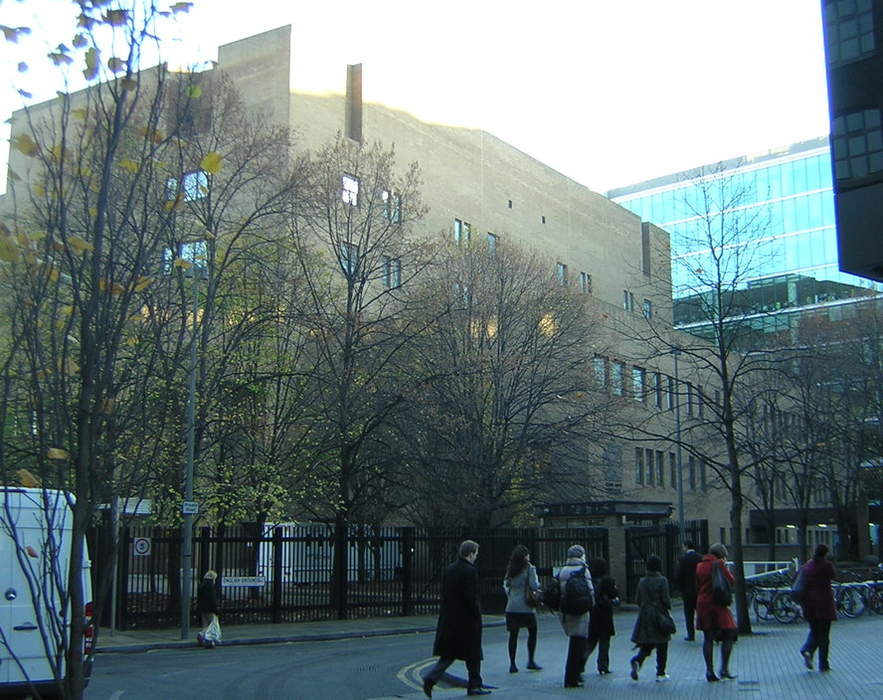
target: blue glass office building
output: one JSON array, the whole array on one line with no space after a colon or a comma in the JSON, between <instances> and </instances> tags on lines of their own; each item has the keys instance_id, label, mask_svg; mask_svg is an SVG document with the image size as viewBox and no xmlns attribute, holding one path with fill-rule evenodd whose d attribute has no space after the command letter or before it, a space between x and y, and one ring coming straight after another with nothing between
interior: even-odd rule
<instances>
[{"instance_id":1,"label":"blue glass office building","mask_svg":"<svg viewBox=\"0 0 883 700\"><path fill-rule=\"evenodd\" d=\"M752 310L756 332L751 343L757 346L791 341L801 317L822 312L841 313L844 305L854 304L883 291L883 285L839 270L830 151L827 137L795 144L785 149L756 156L739 158L715 165L658 178L609 192L608 197L647 220L667 230L671 234L673 295L675 299L675 323L681 328L702 334L703 319L692 315L689 296L695 293L695 280L687 279L684 262L701 267L704 251L695 249L696 211L704 211L696 174L718 173L730 182L729 188L740 191L739 210L755 209L762 224L757 227L757 243L763 246L764 254L740 284L747 302L743 307ZM751 231L747 229L742 235L751 237Z\"/></svg>"}]
</instances>

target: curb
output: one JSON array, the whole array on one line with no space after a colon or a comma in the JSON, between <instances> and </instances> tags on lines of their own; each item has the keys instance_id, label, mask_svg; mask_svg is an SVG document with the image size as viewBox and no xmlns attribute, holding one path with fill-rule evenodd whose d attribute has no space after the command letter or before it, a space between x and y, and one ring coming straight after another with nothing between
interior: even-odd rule
<instances>
[{"instance_id":1,"label":"curb","mask_svg":"<svg viewBox=\"0 0 883 700\"><path fill-rule=\"evenodd\" d=\"M366 630L346 632L283 635L268 637L242 638L221 641L220 647L283 643L332 641L346 639L365 638L434 632L437 625L416 627L378 630ZM138 653L153 650L163 649L202 648L195 641L187 640L179 640L103 647L99 646L96 650L96 654L119 653ZM483 624L483 628L498 627L505 626L505 621L495 621Z\"/></svg>"}]
</instances>

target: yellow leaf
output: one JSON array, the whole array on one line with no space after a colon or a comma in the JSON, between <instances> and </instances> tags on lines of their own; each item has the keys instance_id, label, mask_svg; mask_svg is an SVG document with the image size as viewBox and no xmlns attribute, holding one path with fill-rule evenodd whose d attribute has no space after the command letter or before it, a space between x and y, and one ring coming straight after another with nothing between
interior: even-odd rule
<instances>
[{"instance_id":1,"label":"yellow leaf","mask_svg":"<svg viewBox=\"0 0 883 700\"><path fill-rule=\"evenodd\" d=\"M72 45L77 48L82 48L86 46L88 42L86 37L82 34L78 34L74 36L72 41Z\"/></svg>"},{"instance_id":2,"label":"yellow leaf","mask_svg":"<svg viewBox=\"0 0 883 700\"><path fill-rule=\"evenodd\" d=\"M28 470L24 468L16 470L16 475L18 476L21 486L28 488L39 488L41 485L41 481Z\"/></svg>"},{"instance_id":3,"label":"yellow leaf","mask_svg":"<svg viewBox=\"0 0 883 700\"><path fill-rule=\"evenodd\" d=\"M188 96L192 99L199 99L202 95L202 88L198 85L191 85L188 89Z\"/></svg>"},{"instance_id":4,"label":"yellow leaf","mask_svg":"<svg viewBox=\"0 0 883 700\"><path fill-rule=\"evenodd\" d=\"M192 263L182 258L176 258L173 264L174 267L178 267L182 269L187 270L192 267Z\"/></svg>"},{"instance_id":5,"label":"yellow leaf","mask_svg":"<svg viewBox=\"0 0 883 700\"><path fill-rule=\"evenodd\" d=\"M68 65L73 63L73 59L69 55L58 52L52 52L48 54L48 56L56 66L63 65L61 64Z\"/></svg>"},{"instance_id":6,"label":"yellow leaf","mask_svg":"<svg viewBox=\"0 0 883 700\"><path fill-rule=\"evenodd\" d=\"M103 18L106 23L115 26L121 26L126 22L129 13L125 10L108 10Z\"/></svg>"},{"instance_id":7,"label":"yellow leaf","mask_svg":"<svg viewBox=\"0 0 883 700\"><path fill-rule=\"evenodd\" d=\"M216 174L220 172L222 163L222 155L216 152L209 152L202 160L200 166L201 169L211 174Z\"/></svg>"},{"instance_id":8,"label":"yellow leaf","mask_svg":"<svg viewBox=\"0 0 883 700\"><path fill-rule=\"evenodd\" d=\"M124 71L126 69L126 65L124 61L117 57L110 57L107 62L108 67L112 72L117 73Z\"/></svg>"},{"instance_id":9,"label":"yellow leaf","mask_svg":"<svg viewBox=\"0 0 883 700\"><path fill-rule=\"evenodd\" d=\"M98 209L95 207L90 207L88 211L90 216L94 218L98 216Z\"/></svg>"},{"instance_id":10,"label":"yellow leaf","mask_svg":"<svg viewBox=\"0 0 883 700\"><path fill-rule=\"evenodd\" d=\"M59 313L66 315L68 315L72 314L74 309L72 305L64 305L59 308Z\"/></svg>"},{"instance_id":11,"label":"yellow leaf","mask_svg":"<svg viewBox=\"0 0 883 700\"><path fill-rule=\"evenodd\" d=\"M165 211L170 212L178 208L182 204L184 200L183 196L180 194L173 199L169 200L165 202L164 207Z\"/></svg>"},{"instance_id":12,"label":"yellow leaf","mask_svg":"<svg viewBox=\"0 0 883 700\"><path fill-rule=\"evenodd\" d=\"M67 357L65 360L64 367L65 373L69 375L76 375L79 371L79 367L73 358Z\"/></svg>"},{"instance_id":13,"label":"yellow leaf","mask_svg":"<svg viewBox=\"0 0 883 700\"><path fill-rule=\"evenodd\" d=\"M37 182L38 183L34 183L32 187L34 194L41 197L45 195L46 193L45 187L41 183Z\"/></svg>"},{"instance_id":14,"label":"yellow leaf","mask_svg":"<svg viewBox=\"0 0 883 700\"><path fill-rule=\"evenodd\" d=\"M51 154L55 162L60 162L63 158L65 154L63 147L59 144L57 144L52 147Z\"/></svg>"},{"instance_id":15,"label":"yellow leaf","mask_svg":"<svg viewBox=\"0 0 883 700\"><path fill-rule=\"evenodd\" d=\"M153 278L148 276L140 276L136 282L133 288L134 292L140 292L147 288L152 282Z\"/></svg>"},{"instance_id":16,"label":"yellow leaf","mask_svg":"<svg viewBox=\"0 0 883 700\"><path fill-rule=\"evenodd\" d=\"M54 266L50 266L48 269L48 276L50 281L54 282L58 282L60 278L60 273L58 269Z\"/></svg>"},{"instance_id":17,"label":"yellow leaf","mask_svg":"<svg viewBox=\"0 0 883 700\"><path fill-rule=\"evenodd\" d=\"M103 413L108 414L112 414L114 407L114 399L110 398L107 398L102 401L102 409Z\"/></svg>"},{"instance_id":18,"label":"yellow leaf","mask_svg":"<svg viewBox=\"0 0 883 700\"><path fill-rule=\"evenodd\" d=\"M72 249L78 254L82 254L86 251L90 251L94 250L94 246L79 236L75 235L70 235L67 240L70 247Z\"/></svg>"},{"instance_id":19,"label":"yellow leaf","mask_svg":"<svg viewBox=\"0 0 883 700\"><path fill-rule=\"evenodd\" d=\"M53 448L55 447L47 449L47 458L54 460L65 460L69 459L69 454L66 450L59 448Z\"/></svg>"},{"instance_id":20,"label":"yellow leaf","mask_svg":"<svg viewBox=\"0 0 883 700\"><path fill-rule=\"evenodd\" d=\"M26 156L32 157L36 155L38 151L38 147L28 134L20 134L12 139L14 148L15 148Z\"/></svg>"},{"instance_id":21,"label":"yellow leaf","mask_svg":"<svg viewBox=\"0 0 883 700\"><path fill-rule=\"evenodd\" d=\"M9 262L17 262L20 258L20 252L15 244L14 239L10 236L2 235L4 236L0 236L0 261Z\"/></svg>"},{"instance_id":22,"label":"yellow leaf","mask_svg":"<svg viewBox=\"0 0 883 700\"><path fill-rule=\"evenodd\" d=\"M76 108L71 110L71 115L76 118L80 120L85 120L88 112L85 108Z\"/></svg>"},{"instance_id":23,"label":"yellow leaf","mask_svg":"<svg viewBox=\"0 0 883 700\"><path fill-rule=\"evenodd\" d=\"M90 47L86 52L85 57L85 66L83 73L87 80L93 80L98 76L100 65L100 55L98 50L94 47Z\"/></svg>"},{"instance_id":24,"label":"yellow leaf","mask_svg":"<svg viewBox=\"0 0 883 700\"><path fill-rule=\"evenodd\" d=\"M134 174L138 172L139 167L140 167L138 163L132 160L127 158L120 161L118 166L130 173Z\"/></svg>"}]
</instances>

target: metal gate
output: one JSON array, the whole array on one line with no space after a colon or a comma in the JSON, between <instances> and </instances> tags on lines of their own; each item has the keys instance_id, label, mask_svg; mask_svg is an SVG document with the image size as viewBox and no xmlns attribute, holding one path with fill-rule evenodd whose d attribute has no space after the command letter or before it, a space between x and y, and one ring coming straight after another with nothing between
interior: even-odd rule
<instances>
[{"instance_id":1,"label":"metal gate","mask_svg":"<svg viewBox=\"0 0 883 700\"><path fill-rule=\"evenodd\" d=\"M634 603L639 579L646 574L646 560L652 555L658 556L662 562L662 572L669 580L672 591L671 581L676 572L680 553L678 524L668 524L658 527L628 528L625 533L626 567L626 600ZM685 523L684 541L692 541L696 546L698 551L708 551L708 520L692 520Z\"/></svg>"}]
</instances>

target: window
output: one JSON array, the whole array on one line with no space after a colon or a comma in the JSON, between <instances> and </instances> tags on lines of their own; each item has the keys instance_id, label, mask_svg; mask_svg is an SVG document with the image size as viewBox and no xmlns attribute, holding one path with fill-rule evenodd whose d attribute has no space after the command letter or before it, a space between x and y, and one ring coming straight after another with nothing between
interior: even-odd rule
<instances>
[{"instance_id":1,"label":"window","mask_svg":"<svg viewBox=\"0 0 883 700\"><path fill-rule=\"evenodd\" d=\"M854 60L874 51L875 47L872 0L830 0L823 5L826 53L829 64L836 65Z\"/></svg>"},{"instance_id":2,"label":"window","mask_svg":"<svg viewBox=\"0 0 883 700\"><path fill-rule=\"evenodd\" d=\"M662 396L663 392L662 381L662 375L658 372L654 372L653 375L654 386L653 387L655 400L654 400L656 408L661 409L662 407Z\"/></svg>"},{"instance_id":3,"label":"window","mask_svg":"<svg viewBox=\"0 0 883 700\"><path fill-rule=\"evenodd\" d=\"M207 264L207 245L205 240L178 244L177 249L165 249L163 255L163 271L167 273L171 271L174 260L178 258L182 259L190 263L194 268L201 269L205 268Z\"/></svg>"},{"instance_id":4,"label":"window","mask_svg":"<svg viewBox=\"0 0 883 700\"><path fill-rule=\"evenodd\" d=\"M675 407L675 392L674 379L670 376L666 376L667 386L667 409L672 411Z\"/></svg>"},{"instance_id":5,"label":"window","mask_svg":"<svg viewBox=\"0 0 883 700\"><path fill-rule=\"evenodd\" d=\"M657 480L657 485L660 487L664 487L664 456L665 456L663 451L656 451Z\"/></svg>"},{"instance_id":6,"label":"window","mask_svg":"<svg viewBox=\"0 0 883 700\"><path fill-rule=\"evenodd\" d=\"M647 448L645 451L646 473L646 482L648 486L654 486L654 466L653 457L654 453L652 449Z\"/></svg>"},{"instance_id":7,"label":"window","mask_svg":"<svg viewBox=\"0 0 883 700\"><path fill-rule=\"evenodd\" d=\"M342 243L340 246L340 264L346 276L353 276L358 266L359 256L359 246L351 243Z\"/></svg>"},{"instance_id":8,"label":"window","mask_svg":"<svg viewBox=\"0 0 883 700\"><path fill-rule=\"evenodd\" d=\"M603 387L608 386L607 367L607 363L606 358L599 356L594 356L592 362L595 378L598 383Z\"/></svg>"},{"instance_id":9,"label":"window","mask_svg":"<svg viewBox=\"0 0 883 700\"><path fill-rule=\"evenodd\" d=\"M625 367L624 363L617 361L613 361L611 364L611 389L614 396L624 396L624 383Z\"/></svg>"},{"instance_id":10,"label":"window","mask_svg":"<svg viewBox=\"0 0 883 700\"><path fill-rule=\"evenodd\" d=\"M623 307L626 311L633 312L634 310L634 294L627 290L623 290Z\"/></svg>"},{"instance_id":11,"label":"window","mask_svg":"<svg viewBox=\"0 0 883 700\"><path fill-rule=\"evenodd\" d=\"M687 402L687 412L688 416L693 416L694 410L693 384L686 382L685 387Z\"/></svg>"},{"instance_id":12,"label":"window","mask_svg":"<svg viewBox=\"0 0 883 700\"><path fill-rule=\"evenodd\" d=\"M487 236L487 243L488 253L492 255L496 252L498 240L498 236L488 231Z\"/></svg>"},{"instance_id":13,"label":"window","mask_svg":"<svg viewBox=\"0 0 883 700\"><path fill-rule=\"evenodd\" d=\"M676 489L678 476L677 462L675 453L671 452L669 454L670 476L670 484L671 488Z\"/></svg>"},{"instance_id":14,"label":"window","mask_svg":"<svg viewBox=\"0 0 883 700\"><path fill-rule=\"evenodd\" d=\"M383 189L381 196L384 208L384 215L386 219L394 223L401 223L402 219L401 208L401 195Z\"/></svg>"},{"instance_id":15,"label":"window","mask_svg":"<svg viewBox=\"0 0 883 700\"><path fill-rule=\"evenodd\" d=\"M454 239L457 243L468 242L471 234L471 225L467 222L458 219L454 219Z\"/></svg>"},{"instance_id":16,"label":"window","mask_svg":"<svg viewBox=\"0 0 883 700\"><path fill-rule=\"evenodd\" d=\"M652 301L648 299L644 299L642 305L642 313L644 317L649 320L652 319L653 315Z\"/></svg>"},{"instance_id":17,"label":"window","mask_svg":"<svg viewBox=\"0 0 883 700\"><path fill-rule=\"evenodd\" d=\"M700 487L704 492L707 488L707 464L703 459L700 463Z\"/></svg>"},{"instance_id":18,"label":"window","mask_svg":"<svg viewBox=\"0 0 883 700\"><path fill-rule=\"evenodd\" d=\"M383 261L383 283L386 288L396 288L401 286L401 259L397 258L392 258L384 256Z\"/></svg>"},{"instance_id":19,"label":"window","mask_svg":"<svg viewBox=\"0 0 883 700\"><path fill-rule=\"evenodd\" d=\"M691 455L688 459L689 484L689 488L692 492L696 490L696 462L695 457Z\"/></svg>"},{"instance_id":20,"label":"window","mask_svg":"<svg viewBox=\"0 0 883 700\"><path fill-rule=\"evenodd\" d=\"M635 400L643 402L645 399L646 389L645 385L646 381L646 369L636 366L632 368L632 393Z\"/></svg>"},{"instance_id":21,"label":"window","mask_svg":"<svg viewBox=\"0 0 883 700\"><path fill-rule=\"evenodd\" d=\"M643 449L639 447L635 447L635 481L636 485L643 485L644 481L644 456Z\"/></svg>"},{"instance_id":22,"label":"window","mask_svg":"<svg viewBox=\"0 0 883 700\"><path fill-rule=\"evenodd\" d=\"M184 201L194 201L206 197L209 191L208 186L209 185L208 174L204 171L201 170L184 173L180 181L180 193L179 190L179 180L176 178L168 178L166 185L166 196L167 200L175 200L179 195L183 196Z\"/></svg>"},{"instance_id":23,"label":"window","mask_svg":"<svg viewBox=\"0 0 883 700\"><path fill-rule=\"evenodd\" d=\"M832 152L836 180L842 180L863 177L871 173L883 171L883 132L881 132L881 117L879 109L867 109L838 116L833 121Z\"/></svg>"},{"instance_id":24,"label":"window","mask_svg":"<svg viewBox=\"0 0 883 700\"><path fill-rule=\"evenodd\" d=\"M696 392L696 400L698 412L698 416L700 419L704 419L705 407L706 399L701 389L697 387Z\"/></svg>"},{"instance_id":25,"label":"window","mask_svg":"<svg viewBox=\"0 0 883 700\"><path fill-rule=\"evenodd\" d=\"M583 293L592 294L592 280L591 275L585 272L580 272L580 291Z\"/></svg>"},{"instance_id":26,"label":"window","mask_svg":"<svg viewBox=\"0 0 883 700\"><path fill-rule=\"evenodd\" d=\"M568 282L567 271L567 265L559 262L556 266L556 276L559 286L563 287L567 286Z\"/></svg>"},{"instance_id":27,"label":"window","mask_svg":"<svg viewBox=\"0 0 883 700\"><path fill-rule=\"evenodd\" d=\"M359 184L359 180L354 176L345 173L342 177L342 201L352 206L358 206Z\"/></svg>"}]
</instances>

